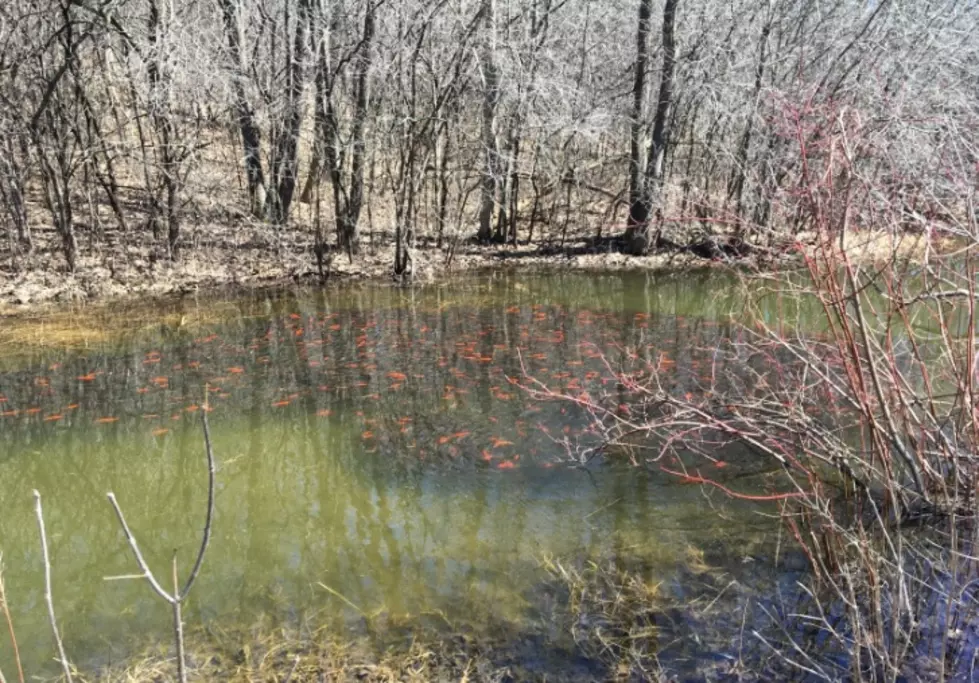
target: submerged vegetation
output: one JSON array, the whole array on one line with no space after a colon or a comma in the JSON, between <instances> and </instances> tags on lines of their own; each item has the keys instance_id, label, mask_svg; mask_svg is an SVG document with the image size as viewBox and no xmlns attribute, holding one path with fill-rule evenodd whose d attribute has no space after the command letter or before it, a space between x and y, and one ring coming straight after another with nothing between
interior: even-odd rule
<instances>
[{"instance_id":1,"label":"submerged vegetation","mask_svg":"<svg viewBox=\"0 0 979 683\"><path fill-rule=\"evenodd\" d=\"M550 610L538 620L521 624L503 619L493 603L475 607L465 618L450 619L444 614L394 615L382 612L360 615L359 623L341 623L327 615L312 616L300 624L285 624L266 618L245 628L227 629L218 624L188 634L187 658L200 680L257 681L273 680L390 681L503 681L668 680L658 662L659 651L669 656L675 644L661 642L664 614L677 621L673 637L710 638L705 622L713 610L730 609L730 604L704 599L682 600L639 578L642 558L634 557L630 569L601 568L594 560L568 567L551 558L541 558L542 578L535 590L549 596ZM139 683L171 678L175 671L170 648L155 646L99 673L98 680ZM693 553L685 559L689 572L714 589L725 575ZM699 634L679 623L696 619ZM730 667L716 666L716 671L730 671Z\"/></svg>"}]
</instances>

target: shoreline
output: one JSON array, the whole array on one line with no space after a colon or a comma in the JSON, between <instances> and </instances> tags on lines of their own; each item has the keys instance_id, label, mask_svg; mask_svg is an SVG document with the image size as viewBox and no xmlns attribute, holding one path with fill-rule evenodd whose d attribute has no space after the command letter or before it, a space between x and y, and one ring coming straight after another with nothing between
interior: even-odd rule
<instances>
[{"instance_id":1,"label":"shoreline","mask_svg":"<svg viewBox=\"0 0 979 683\"><path fill-rule=\"evenodd\" d=\"M327 287L357 282L393 282L394 246L376 248L365 238L361 252L351 260L345 254L333 252L325 283L317 272L311 237L301 233L272 235L252 225L231 241L226 234L206 244L199 233L175 262L165 259L156 247L116 245L99 254L82 256L76 273L68 273L54 244L23 256L17 268L12 266L13 257L7 253L7 263L0 265L0 320L24 318L99 305L110 306L131 304L143 299L164 302L192 294L214 297L300 286ZM801 252L792 248L762 252L736 259L710 259L685 251L662 251L643 256L630 256L577 235L561 244L482 245L460 239L448 248L423 243L414 248L412 284L427 284L494 271L544 271L611 272L620 271L677 272L713 268L772 273L791 267L804 267ZM898 235L882 232L853 234L846 247L847 254L858 262L879 263L894 258L920 259L929 252L941 254L952 246L938 239L927 246L920 235ZM376 240L389 246L385 235L379 235Z\"/></svg>"},{"instance_id":2,"label":"shoreline","mask_svg":"<svg viewBox=\"0 0 979 683\"><path fill-rule=\"evenodd\" d=\"M99 305L126 305L145 298L161 302L194 293L210 297L299 286L328 287L358 282L392 282L393 249L364 249L351 262L345 254L335 255L325 282L321 282L311 250L268 253L258 246L241 249L187 250L187 254L174 262L152 259L147 248L124 263L118 257L114 262L87 257L77 272L69 273L57 262L58 254L32 255L32 260L54 261L46 268L25 269L15 272L0 268L0 319L21 318ZM450 260L448 250L429 245L415 248L412 284L427 284L499 270L540 271L677 271L716 267L757 268L754 258L731 262L713 261L682 252L657 253L637 257L610 251L589 250L583 240L550 249L537 245L506 246L459 244Z\"/></svg>"}]
</instances>

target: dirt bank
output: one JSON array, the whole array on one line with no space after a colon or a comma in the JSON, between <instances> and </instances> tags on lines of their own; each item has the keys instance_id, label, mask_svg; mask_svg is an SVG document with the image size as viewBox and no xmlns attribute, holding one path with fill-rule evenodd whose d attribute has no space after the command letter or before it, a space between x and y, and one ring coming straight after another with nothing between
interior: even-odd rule
<instances>
[{"instance_id":1,"label":"dirt bank","mask_svg":"<svg viewBox=\"0 0 979 683\"><path fill-rule=\"evenodd\" d=\"M53 233L38 232L36 248L28 254L0 250L0 316L22 314L95 302L110 302L185 294L321 283L314 255L312 234L299 230L278 230L263 224L247 223L232 227L211 226L190 231L178 260L170 261L158 246L133 245L131 240L101 238L81 241L82 251L76 273L68 273ZM678 270L709 265L781 270L798 257L792 248L758 251L745 259L706 258L687 251L671 251L638 257L619 253L612 242L597 244L585 235L575 235L562 244L557 241L516 246L482 245L459 239L440 248L433 243L422 243L413 250L413 282L425 282L488 269L513 268L554 268L580 270ZM390 235L365 235L362 252L351 259L344 253L330 255L326 282L333 283L362 279L391 280L394 254ZM924 249L919 237L853 236L849 250L859 258L878 261L897 253L920 253Z\"/></svg>"},{"instance_id":2,"label":"dirt bank","mask_svg":"<svg viewBox=\"0 0 979 683\"><path fill-rule=\"evenodd\" d=\"M53 236L43 235L31 254L0 254L0 316L77 304L163 296L193 292L269 287L298 283L319 284L320 277L313 251L313 237L294 231L277 232L266 226L245 225L233 230L196 230L175 262L168 260L158 247L113 243L83 248L76 273L68 273ZM514 246L480 245L461 240L438 249L434 244L419 244L413 252L413 281L423 282L480 270L510 267L544 267L599 270L684 268L695 262L710 263L686 253L658 254L641 257L627 256L577 238L562 244L538 244ZM384 235L365 239L362 251L351 260L346 254L333 254L327 272L328 283L360 279L391 279L394 254L390 236Z\"/></svg>"}]
</instances>

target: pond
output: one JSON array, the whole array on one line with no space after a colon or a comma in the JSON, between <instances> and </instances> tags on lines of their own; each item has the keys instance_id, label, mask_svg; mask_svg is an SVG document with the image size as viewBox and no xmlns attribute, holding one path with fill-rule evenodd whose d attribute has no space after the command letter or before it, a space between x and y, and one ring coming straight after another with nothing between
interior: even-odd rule
<instances>
[{"instance_id":1,"label":"pond","mask_svg":"<svg viewBox=\"0 0 979 683\"><path fill-rule=\"evenodd\" d=\"M597 442L588 415L568 403L538 401L519 385L527 372L567 392L593 391L610 383L610 365L627 348L640 349L672 369L678 391L698 392L707 373L736 371L711 364L718 343L740 333L730 318L742 316L743 297L735 279L714 274L500 274L408 290L378 285L155 304L103 313L87 334L48 344L39 326L34 343L6 344L0 374L0 535L8 597L26 668L32 673L54 673L53 648L43 601L42 565L31 490L42 492L50 541L55 603L70 659L83 666L109 664L168 632L169 610L141 580L106 580L138 571L105 496L114 490L147 558L160 575L168 576L173 551L183 572L192 564L205 514L206 478L200 416L207 409L218 468L214 536L187 612L188 626L246 624L266 616L289 623L318 613L337 620L338 628L362 630L366 615L411 623L412 618L522 633L547 613L544 562L549 559L641 562L650 579L683 594L692 557L736 568L769 556L779 528L762 503L738 502L613 458L596 458L581 466L576 456ZM761 474L741 465L717 470L717 478L748 488ZM761 314L785 318L785 302L773 297L759 302ZM9 643L0 638L0 662L10 662Z\"/></svg>"}]
</instances>

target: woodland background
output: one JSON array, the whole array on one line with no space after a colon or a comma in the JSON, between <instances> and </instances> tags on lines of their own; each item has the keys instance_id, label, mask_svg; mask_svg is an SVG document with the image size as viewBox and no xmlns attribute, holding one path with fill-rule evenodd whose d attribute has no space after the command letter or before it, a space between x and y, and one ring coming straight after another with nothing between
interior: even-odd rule
<instances>
[{"instance_id":1,"label":"woodland background","mask_svg":"<svg viewBox=\"0 0 979 683\"><path fill-rule=\"evenodd\" d=\"M368 232L372 249L392 248L394 274L411 275L415 250L433 245L448 251L461 242L562 244L582 238L634 254L688 248L711 258L789 242L806 229L802 173L823 173L838 190L857 172L873 190L853 211L863 229L875 228L874 202L900 206L899 230L945 230L972 209L963 200L974 191L979 94L978 7L970 0L340 0L13 0L0 6L0 258L8 279L26 271L145 268L188 252L228 253L253 247L258 260L288 249L325 275L336 250L355 258Z\"/></svg>"}]
</instances>

